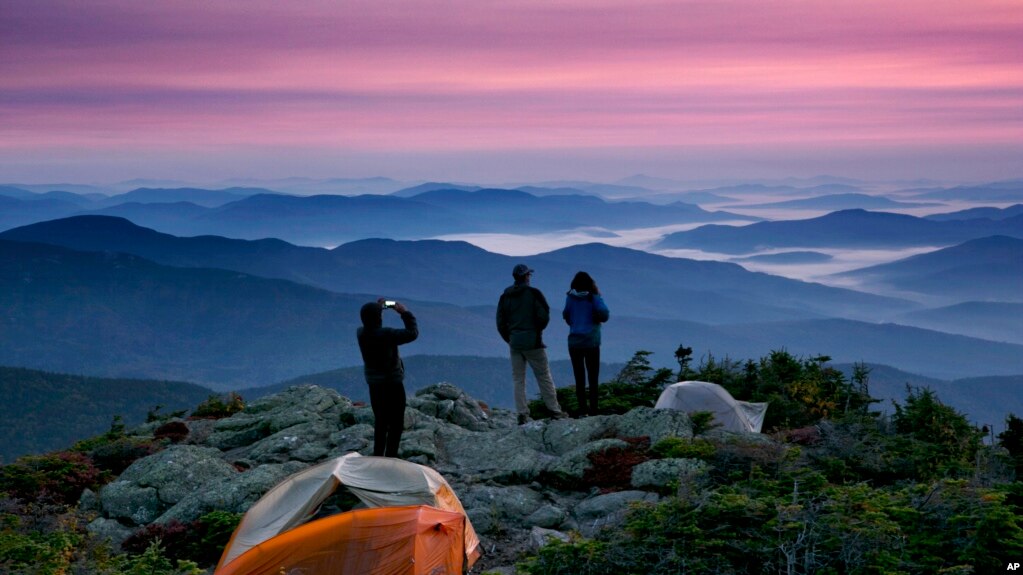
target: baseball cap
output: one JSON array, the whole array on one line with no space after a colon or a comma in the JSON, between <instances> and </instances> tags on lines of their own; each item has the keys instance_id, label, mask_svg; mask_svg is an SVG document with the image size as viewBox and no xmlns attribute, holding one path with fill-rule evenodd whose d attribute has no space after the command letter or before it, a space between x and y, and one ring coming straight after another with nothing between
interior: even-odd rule
<instances>
[{"instance_id":1,"label":"baseball cap","mask_svg":"<svg viewBox=\"0 0 1023 575\"><path fill-rule=\"evenodd\" d=\"M513 269L512 274L516 277L522 277L535 272L525 264L517 264Z\"/></svg>"}]
</instances>

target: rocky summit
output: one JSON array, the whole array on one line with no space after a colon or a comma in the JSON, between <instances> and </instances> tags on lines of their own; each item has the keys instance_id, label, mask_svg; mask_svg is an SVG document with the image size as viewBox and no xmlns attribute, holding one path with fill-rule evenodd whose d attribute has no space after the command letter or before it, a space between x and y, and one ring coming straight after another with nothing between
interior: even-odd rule
<instances>
[{"instance_id":1,"label":"rocky summit","mask_svg":"<svg viewBox=\"0 0 1023 575\"><path fill-rule=\"evenodd\" d=\"M629 460L630 449L669 437L692 438L690 417L678 411L637 408L624 414L561 420L536 420L520 426L511 411L489 408L453 385L442 383L419 390L408 402L399 457L437 469L455 489L482 540L483 558L474 571L510 572L519 553L574 531L587 536L621 521L628 506L637 501L655 501L678 486L679 480L700 472L703 461L683 459ZM169 448L134 462L114 481L82 496L81 506L97 515L88 528L118 545L139 527L155 523L190 522L213 510L243 512L283 478L307 466L350 452L372 454L373 414L369 406L355 403L332 390L315 386L297 386L253 402L234 416L216 420L181 420L189 434ZM152 435L160 423L152 423L129 431L138 436Z\"/></svg>"}]
</instances>

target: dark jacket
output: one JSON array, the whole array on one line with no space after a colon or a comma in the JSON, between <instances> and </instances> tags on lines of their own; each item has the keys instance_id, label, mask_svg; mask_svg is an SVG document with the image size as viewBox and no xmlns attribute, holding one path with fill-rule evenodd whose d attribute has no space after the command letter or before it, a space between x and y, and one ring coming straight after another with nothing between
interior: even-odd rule
<instances>
[{"instance_id":1,"label":"dark jacket","mask_svg":"<svg viewBox=\"0 0 1023 575\"><path fill-rule=\"evenodd\" d=\"M418 336L418 329L416 319L412 313L408 311L400 315L404 325L403 329L383 327L378 306L375 317L372 310L366 310L364 305L363 316L363 327L358 328L357 337L364 364L365 377L368 384L392 382L404 382L404 367L398 351L398 346L415 340Z\"/></svg>"},{"instance_id":2,"label":"dark jacket","mask_svg":"<svg viewBox=\"0 0 1023 575\"><path fill-rule=\"evenodd\" d=\"M602 298L599 294L572 290L567 293L565 305L562 315L570 327L568 342L569 348L586 348L599 347L601 343L601 323L608 321L609 317L609 310Z\"/></svg>"},{"instance_id":3,"label":"dark jacket","mask_svg":"<svg viewBox=\"0 0 1023 575\"><path fill-rule=\"evenodd\" d=\"M518 283L507 288L502 294L498 304L496 318L498 332L514 351L526 351L545 347L542 341L542 331L548 326L550 315L549 306L541 291L524 283Z\"/></svg>"}]
</instances>

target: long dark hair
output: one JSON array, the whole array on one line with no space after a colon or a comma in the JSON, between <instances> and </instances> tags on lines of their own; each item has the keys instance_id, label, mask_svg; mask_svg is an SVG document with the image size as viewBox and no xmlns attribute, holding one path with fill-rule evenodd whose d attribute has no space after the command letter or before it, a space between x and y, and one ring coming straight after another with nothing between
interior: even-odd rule
<instances>
[{"instance_id":1,"label":"long dark hair","mask_svg":"<svg viewBox=\"0 0 1023 575\"><path fill-rule=\"evenodd\" d=\"M579 271L574 277L570 285L570 288L578 292L588 292L596 294L600 294L594 280L587 272Z\"/></svg>"}]
</instances>

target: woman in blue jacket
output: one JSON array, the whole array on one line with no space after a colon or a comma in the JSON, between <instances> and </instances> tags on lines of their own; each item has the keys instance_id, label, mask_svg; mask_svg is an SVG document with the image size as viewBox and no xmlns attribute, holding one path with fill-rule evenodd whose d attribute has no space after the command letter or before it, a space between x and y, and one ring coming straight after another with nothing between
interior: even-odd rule
<instances>
[{"instance_id":1,"label":"woman in blue jacket","mask_svg":"<svg viewBox=\"0 0 1023 575\"><path fill-rule=\"evenodd\" d=\"M576 393L581 415L596 415L597 411L601 334L601 323L609 320L609 310L599 292L594 280L588 273L581 271L574 276L567 294L563 317L570 327L568 345L576 386ZM589 394L586 388L587 381L589 385Z\"/></svg>"}]
</instances>

